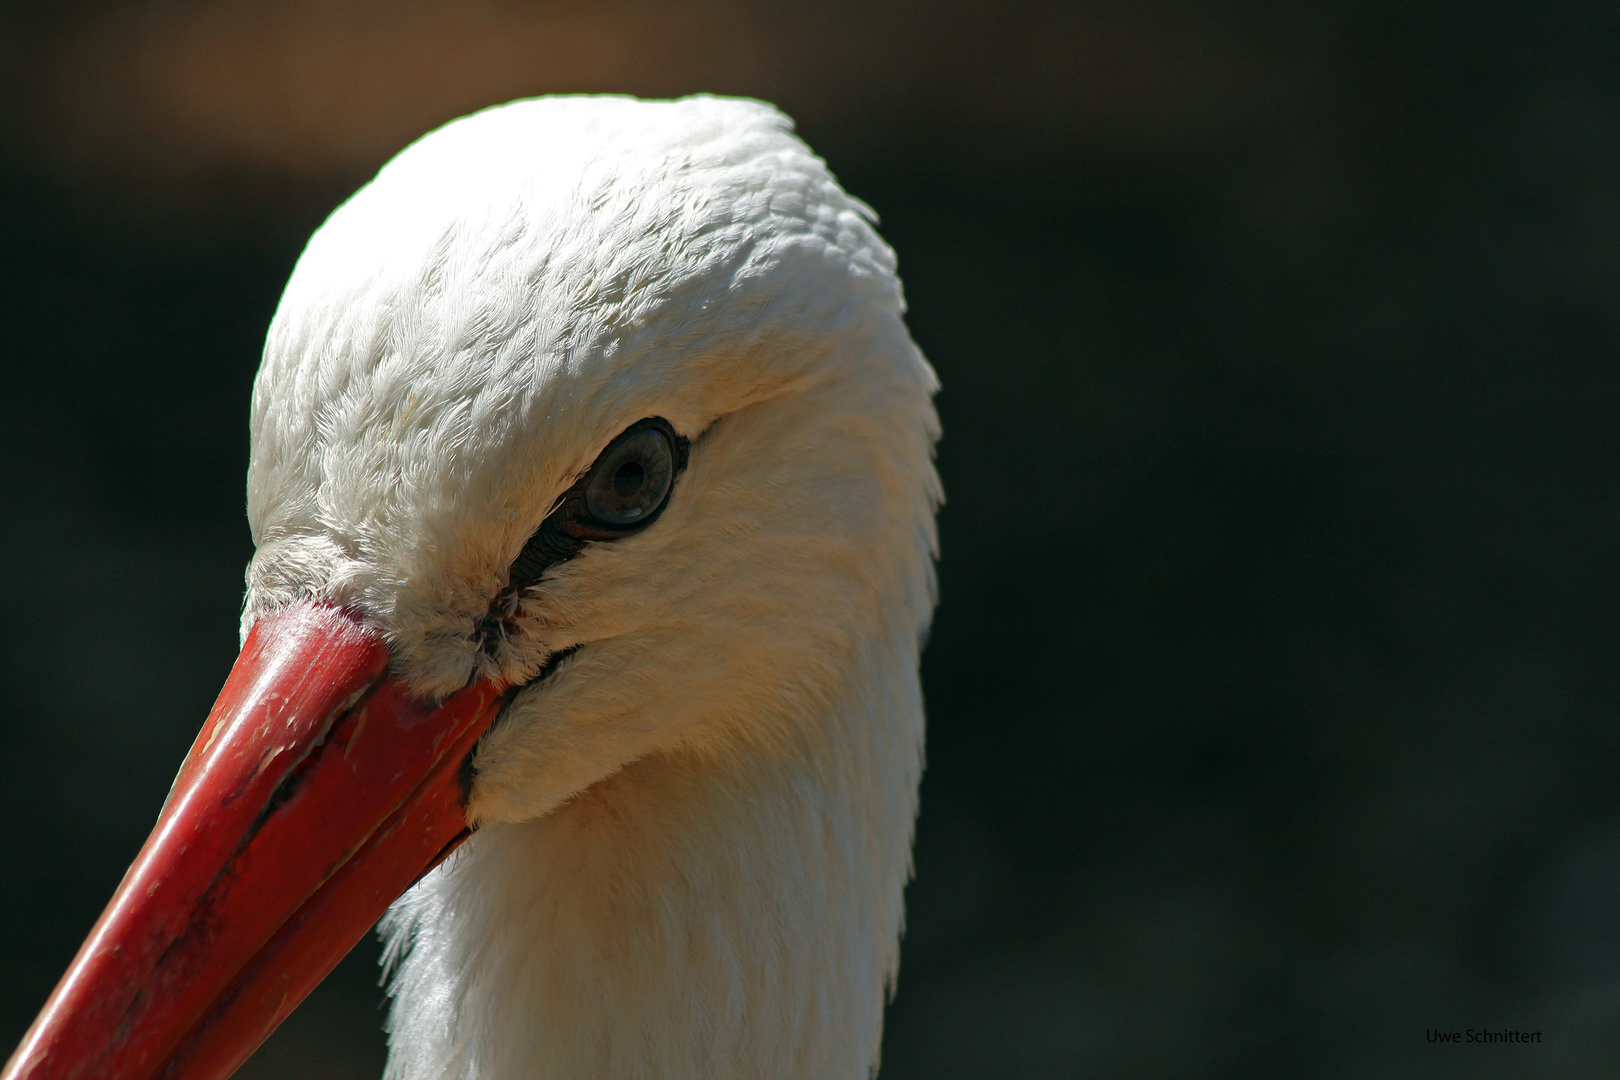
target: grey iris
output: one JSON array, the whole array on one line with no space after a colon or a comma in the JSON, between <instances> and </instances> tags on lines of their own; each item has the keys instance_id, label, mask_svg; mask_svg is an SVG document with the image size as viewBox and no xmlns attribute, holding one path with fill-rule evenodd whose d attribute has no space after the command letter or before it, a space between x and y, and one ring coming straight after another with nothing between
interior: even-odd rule
<instances>
[{"instance_id":1,"label":"grey iris","mask_svg":"<svg viewBox=\"0 0 1620 1080\"><path fill-rule=\"evenodd\" d=\"M665 434L655 427L645 427L623 440L598 462L585 491L585 504L590 517L602 525L617 527L632 525L657 509L669 491L674 471L674 452Z\"/></svg>"}]
</instances>

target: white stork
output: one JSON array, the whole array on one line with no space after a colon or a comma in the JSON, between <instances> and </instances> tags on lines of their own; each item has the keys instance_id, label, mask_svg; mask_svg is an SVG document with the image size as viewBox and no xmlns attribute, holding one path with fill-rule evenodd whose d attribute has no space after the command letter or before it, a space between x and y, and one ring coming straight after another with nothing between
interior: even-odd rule
<instances>
[{"instance_id":1,"label":"white stork","mask_svg":"<svg viewBox=\"0 0 1620 1080\"><path fill-rule=\"evenodd\" d=\"M257 550L247 573L243 650L142 853L5 1071L3 1080L218 1080L233 1071L383 913L392 981L389 1080L858 1079L877 1067L883 1004L895 973L924 731L917 656L933 598L935 376L907 334L893 254L782 115L762 103L704 97L668 102L578 97L526 100L457 120L406 149L313 235L273 320L252 401L248 510Z\"/></svg>"}]
</instances>

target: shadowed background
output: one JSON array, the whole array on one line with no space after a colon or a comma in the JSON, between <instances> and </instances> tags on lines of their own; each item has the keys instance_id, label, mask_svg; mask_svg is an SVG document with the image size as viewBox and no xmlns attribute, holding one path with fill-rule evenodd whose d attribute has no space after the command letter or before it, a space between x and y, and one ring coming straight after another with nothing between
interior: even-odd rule
<instances>
[{"instance_id":1,"label":"shadowed background","mask_svg":"<svg viewBox=\"0 0 1620 1080\"><path fill-rule=\"evenodd\" d=\"M734 92L777 101L850 190L877 207L907 283L912 331L944 379L942 606L924 666L932 726L900 993L887 1018L884 1079L1620 1076L1620 606L1620 365L1620 8L1604 3L900 2L237 0L36 2L0 7L0 649L7 861L0 896L0 1044L18 1039L137 850L234 654L242 568L252 552L243 514L247 400L266 325L296 255L325 214L411 138L476 107L547 91ZM243 1070L252 1079L377 1077L383 1052L375 944L367 942ZM1541 1046L1430 1046L1426 1028L1540 1028Z\"/></svg>"}]
</instances>

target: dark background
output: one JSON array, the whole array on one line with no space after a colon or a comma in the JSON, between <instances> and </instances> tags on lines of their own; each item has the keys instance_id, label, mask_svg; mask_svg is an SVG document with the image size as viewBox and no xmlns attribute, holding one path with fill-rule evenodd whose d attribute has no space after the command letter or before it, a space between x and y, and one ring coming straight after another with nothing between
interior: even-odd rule
<instances>
[{"instance_id":1,"label":"dark background","mask_svg":"<svg viewBox=\"0 0 1620 1080\"><path fill-rule=\"evenodd\" d=\"M913 332L943 377L943 600L925 666L932 729L900 994L888 1017L885 1079L1620 1076L1620 688L1616 677L1620 366L1620 6L1602 3L818 3L182 2L38 3L0 8L0 707L6 859L0 898L0 1043L19 1038L139 845L233 655L248 535L243 513L247 399L266 324L301 244L329 210L410 138L477 106L544 91L743 92L779 102L852 191L878 208L908 284ZM363 946L244 1070L248 1077L376 1077L383 1057L374 945ZM1424 1031L1488 1026L1541 1029L1540 1046L1430 1046Z\"/></svg>"}]
</instances>

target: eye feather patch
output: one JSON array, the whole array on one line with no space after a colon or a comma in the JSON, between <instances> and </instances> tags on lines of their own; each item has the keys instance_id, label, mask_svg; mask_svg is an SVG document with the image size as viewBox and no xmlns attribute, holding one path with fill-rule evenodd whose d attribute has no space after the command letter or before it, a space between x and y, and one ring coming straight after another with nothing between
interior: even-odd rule
<instances>
[{"instance_id":1,"label":"eye feather patch","mask_svg":"<svg viewBox=\"0 0 1620 1080\"><path fill-rule=\"evenodd\" d=\"M667 420L651 416L633 424L611 442L588 471L570 487L523 548L509 570L507 588L516 592L537 584L546 569L577 554L589 541L612 541L639 531L654 523L667 504L677 475L685 468L689 455L689 440L677 434Z\"/></svg>"},{"instance_id":2,"label":"eye feather patch","mask_svg":"<svg viewBox=\"0 0 1620 1080\"><path fill-rule=\"evenodd\" d=\"M661 417L647 417L630 426L607 446L592 465L562 496L525 545L509 569L507 583L495 596L477 631L486 651L491 651L511 632L510 622L524 590L538 584L547 569L572 557L591 542L608 542L641 531L655 522L669 502L676 477L685 469L690 453L690 442Z\"/></svg>"}]
</instances>

